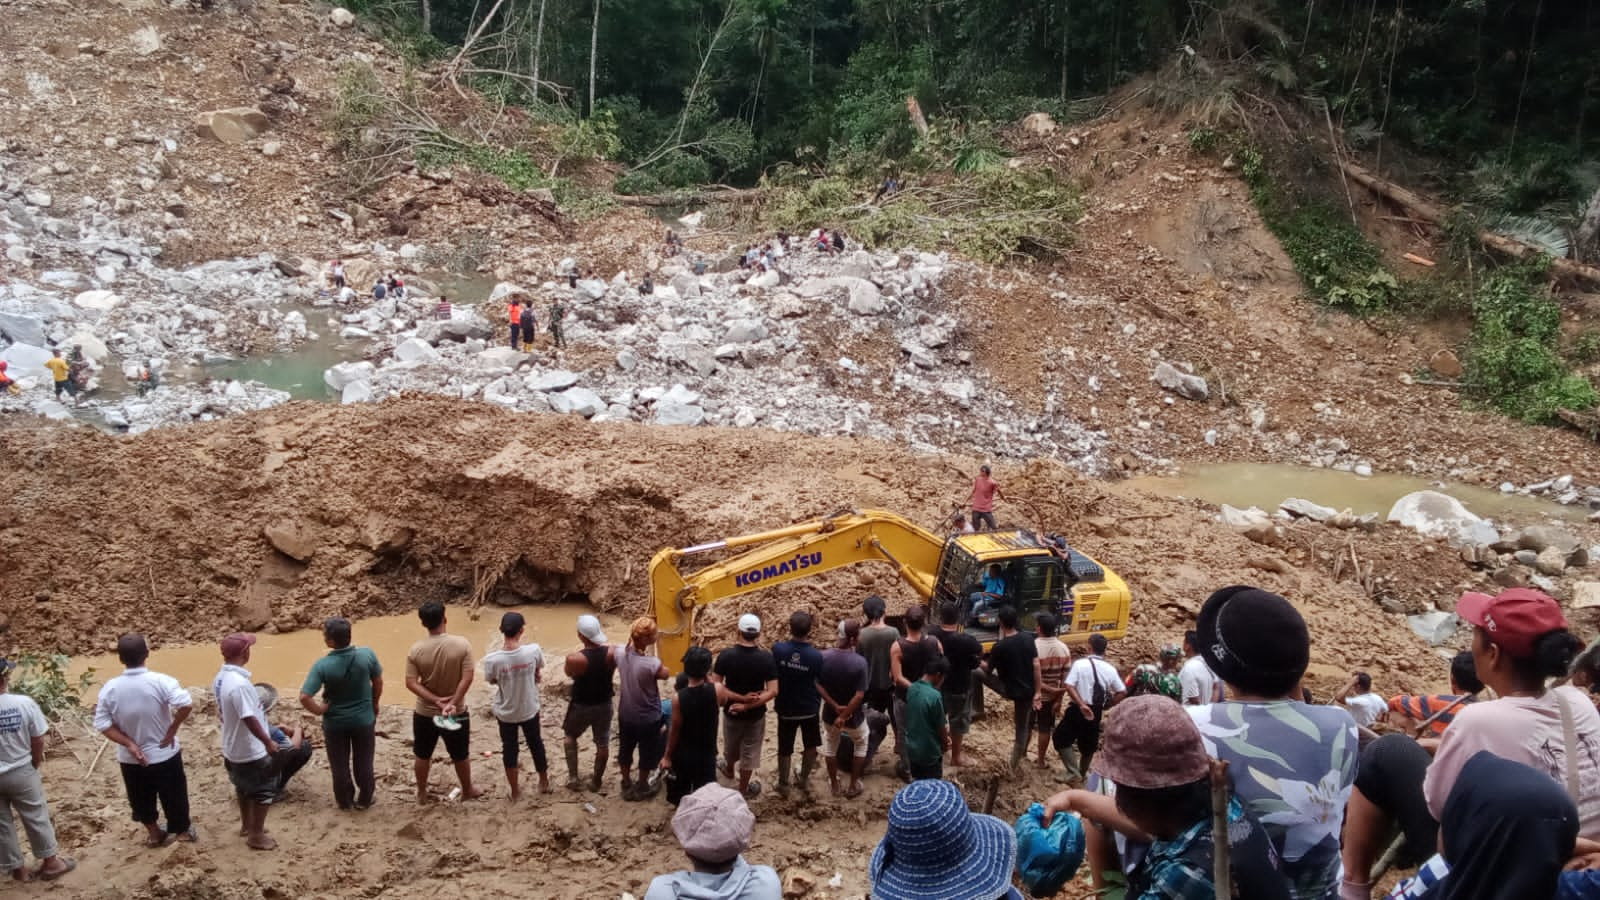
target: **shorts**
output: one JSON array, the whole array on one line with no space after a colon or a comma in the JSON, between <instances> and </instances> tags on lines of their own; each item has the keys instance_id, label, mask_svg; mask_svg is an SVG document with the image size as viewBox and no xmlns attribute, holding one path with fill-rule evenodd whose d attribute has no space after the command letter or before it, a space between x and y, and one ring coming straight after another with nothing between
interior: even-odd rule
<instances>
[{"instance_id":1,"label":"shorts","mask_svg":"<svg viewBox=\"0 0 1600 900\"><path fill-rule=\"evenodd\" d=\"M964 735L969 732L971 720L971 709L968 694L943 694L944 707L948 725L951 735Z\"/></svg>"},{"instance_id":2,"label":"shorts","mask_svg":"<svg viewBox=\"0 0 1600 900\"><path fill-rule=\"evenodd\" d=\"M724 738L724 757L730 767L737 761L740 771L754 771L758 766L765 733L765 714L753 719L736 719L724 712L722 723Z\"/></svg>"},{"instance_id":3,"label":"shorts","mask_svg":"<svg viewBox=\"0 0 1600 900\"><path fill-rule=\"evenodd\" d=\"M257 760L241 763L236 763L225 760L225 769L239 799L261 805L270 805L275 799L279 783L279 776L271 758L265 756Z\"/></svg>"},{"instance_id":4,"label":"shorts","mask_svg":"<svg viewBox=\"0 0 1600 900\"><path fill-rule=\"evenodd\" d=\"M778 752L780 756L792 756L797 730L801 738L802 747L806 751L813 751L822 744L819 716L793 719L780 718L778 724Z\"/></svg>"},{"instance_id":5,"label":"shorts","mask_svg":"<svg viewBox=\"0 0 1600 900\"><path fill-rule=\"evenodd\" d=\"M463 726L458 730L452 731L441 729L433 722L433 717L414 713L413 724L414 756L421 760L431 760L438 743L442 739L451 762L462 762L468 760L470 741L470 719L464 715L455 715L454 720Z\"/></svg>"},{"instance_id":6,"label":"shorts","mask_svg":"<svg viewBox=\"0 0 1600 900\"><path fill-rule=\"evenodd\" d=\"M69 396L76 396L78 391L76 383L69 379L54 382L54 394L58 397L65 393Z\"/></svg>"},{"instance_id":7,"label":"shorts","mask_svg":"<svg viewBox=\"0 0 1600 900\"><path fill-rule=\"evenodd\" d=\"M612 701L608 700L602 703L588 704L573 703L569 705L563 720L563 734L570 739L576 739L586 731L591 731L596 747L610 747L613 706Z\"/></svg>"},{"instance_id":8,"label":"shorts","mask_svg":"<svg viewBox=\"0 0 1600 900\"><path fill-rule=\"evenodd\" d=\"M1036 732L1042 734L1048 734L1052 733L1059 716L1064 695L1048 699L1042 699L1040 707L1034 711L1034 727Z\"/></svg>"},{"instance_id":9,"label":"shorts","mask_svg":"<svg viewBox=\"0 0 1600 900\"><path fill-rule=\"evenodd\" d=\"M824 729L824 739L822 745L824 757L831 759L837 757L842 735L849 737L852 743L853 756L858 759L866 758L868 751L868 729L864 717L859 724L842 728L838 727L834 719L829 720Z\"/></svg>"}]
</instances>

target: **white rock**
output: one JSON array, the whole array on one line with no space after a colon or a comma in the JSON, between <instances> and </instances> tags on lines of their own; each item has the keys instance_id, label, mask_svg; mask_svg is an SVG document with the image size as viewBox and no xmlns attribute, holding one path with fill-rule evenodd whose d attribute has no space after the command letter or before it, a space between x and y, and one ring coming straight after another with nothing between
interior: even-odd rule
<instances>
[{"instance_id":1,"label":"white rock","mask_svg":"<svg viewBox=\"0 0 1600 900\"><path fill-rule=\"evenodd\" d=\"M340 363L324 371L324 382L328 388L336 392L343 392L345 388L354 383L369 380L375 371L375 366L371 361L361 361Z\"/></svg>"},{"instance_id":2,"label":"white rock","mask_svg":"<svg viewBox=\"0 0 1600 900\"><path fill-rule=\"evenodd\" d=\"M1461 622L1455 613L1434 610L1423 614L1408 616L1407 621L1413 632L1433 646L1440 646L1451 638Z\"/></svg>"},{"instance_id":3,"label":"white rock","mask_svg":"<svg viewBox=\"0 0 1600 900\"><path fill-rule=\"evenodd\" d=\"M1352 468L1353 473L1360 477L1366 478L1373 476L1373 469L1371 465L1366 463L1358 463Z\"/></svg>"},{"instance_id":4,"label":"white rock","mask_svg":"<svg viewBox=\"0 0 1600 900\"><path fill-rule=\"evenodd\" d=\"M475 359L479 368L491 369L498 368L513 369L525 358L525 354L508 346L498 346L488 348L475 355Z\"/></svg>"},{"instance_id":5,"label":"white rock","mask_svg":"<svg viewBox=\"0 0 1600 900\"><path fill-rule=\"evenodd\" d=\"M24 265L31 265L34 252L33 248L21 243L8 246L5 253L7 259L13 262Z\"/></svg>"},{"instance_id":6,"label":"white rock","mask_svg":"<svg viewBox=\"0 0 1600 900\"><path fill-rule=\"evenodd\" d=\"M724 338L726 342L738 344L750 343L764 339L768 336L768 330L764 324L757 320L751 319L739 319L730 322Z\"/></svg>"},{"instance_id":7,"label":"white rock","mask_svg":"<svg viewBox=\"0 0 1600 900\"><path fill-rule=\"evenodd\" d=\"M146 56L159 51L162 47L162 40L160 34L154 26L146 26L133 32L129 37L129 43L133 51L139 55Z\"/></svg>"},{"instance_id":8,"label":"white rock","mask_svg":"<svg viewBox=\"0 0 1600 900\"><path fill-rule=\"evenodd\" d=\"M688 388L680 383L676 383L668 390L655 399L659 402L668 402L683 405L699 405L703 399L701 394Z\"/></svg>"},{"instance_id":9,"label":"white rock","mask_svg":"<svg viewBox=\"0 0 1600 900\"><path fill-rule=\"evenodd\" d=\"M370 402L373 398L373 391L370 381L360 380L346 384L340 392L342 404L346 404Z\"/></svg>"},{"instance_id":10,"label":"white rock","mask_svg":"<svg viewBox=\"0 0 1600 900\"><path fill-rule=\"evenodd\" d=\"M1263 511L1254 507L1240 509L1224 503L1221 507L1220 519L1226 526L1241 530L1245 530L1271 524L1271 518Z\"/></svg>"},{"instance_id":11,"label":"white rock","mask_svg":"<svg viewBox=\"0 0 1600 900\"><path fill-rule=\"evenodd\" d=\"M701 295L701 290L698 278L687 272L682 272L672 277L669 283L674 292L684 299L698 299Z\"/></svg>"},{"instance_id":12,"label":"white rock","mask_svg":"<svg viewBox=\"0 0 1600 900\"><path fill-rule=\"evenodd\" d=\"M635 370L639 363L637 354L630 348L625 347L616 354L616 362L619 368L625 372L631 372Z\"/></svg>"},{"instance_id":13,"label":"white rock","mask_svg":"<svg viewBox=\"0 0 1600 900\"><path fill-rule=\"evenodd\" d=\"M280 154L282 150L282 141L270 140L263 143L260 148L260 152L263 156L270 157L274 157Z\"/></svg>"},{"instance_id":14,"label":"white rock","mask_svg":"<svg viewBox=\"0 0 1600 900\"><path fill-rule=\"evenodd\" d=\"M438 362L443 358L434 347L421 339L413 337L405 340L395 347L394 357L402 362Z\"/></svg>"},{"instance_id":15,"label":"white rock","mask_svg":"<svg viewBox=\"0 0 1600 900\"><path fill-rule=\"evenodd\" d=\"M714 354L704 346L696 343L685 343L681 350L684 363L693 371L702 377L711 376L717 369L719 364Z\"/></svg>"},{"instance_id":16,"label":"white rock","mask_svg":"<svg viewBox=\"0 0 1600 900\"><path fill-rule=\"evenodd\" d=\"M356 19L354 13L347 9L340 7L335 7L330 14L330 20L336 27L343 28L348 28L354 26Z\"/></svg>"},{"instance_id":17,"label":"white rock","mask_svg":"<svg viewBox=\"0 0 1600 900\"><path fill-rule=\"evenodd\" d=\"M562 392L574 386L580 381L580 376L576 373L561 369L556 369L541 374L532 382L531 389L543 393Z\"/></svg>"},{"instance_id":18,"label":"white rock","mask_svg":"<svg viewBox=\"0 0 1600 900\"><path fill-rule=\"evenodd\" d=\"M34 404L33 408L35 412L49 419L57 421L67 421L73 418L72 411L64 405L52 399L45 399Z\"/></svg>"},{"instance_id":19,"label":"white rock","mask_svg":"<svg viewBox=\"0 0 1600 900\"><path fill-rule=\"evenodd\" d=\"M740 349L738 344L729 343L720 345L713 350L713 355L719 360L730 360L739 358L740 354Z\"/></svg>"},{"instance_id":20,"label":"white rock","mask_svg":"<svg viewBox=\"0 0 1600 900\"><path fill-rule=\"evenodd\" d=\"M1516 485L1511 482L1502 482L1499 486L1499 491L1503 494L1512 494L1516 492Z\"/></svg>"},{"instance_id":21,"label":"white rock","mask_svg":"<svg viewBox=\"0 0 1600 900\"><path fill-rule=\"evenodd\" d=\"M548 402L553 411L560 414L578 414L586 418L594 416L606 408L606 405L599 396L587 388L575 387L548 396Z\"/></svg>"},{"instance_id":22,"label":"white rock","mask_svg":"<svg viewBox=\"0 0 1600 900\"><path fill-rule=\"evenodd\" d=\"M1559 493L1564 492L1571 488L1574 480L1573 475L1564 475L1554 480L1551 485L1552 491Z\"/></svg>"},{"instance_id":23,"label":"white rock","mask_svg":"<svg viewBox=\"0 0 1600 900\"><path fill-rule=\"evenodd\" d=\"M249 393L242 383L231 379L227 382L224 392L224 396L230 400L249 400Z\"/></svg>"},{"instance_id":24,"label":"white rock","mask_svg":"<svg viewBox=\"0 0 1600 900\"><path fill-rule=\"evenodd\" d=\"M745 428L752 427L758 423L758 417L754 409L747 407L739 407L734 416L733 423L734 427Z\"/></svg>"},{"instance_id":25,"label":"white rock","mask_svg":"<svg viewBox=\"0 0 1600 900\"><path fill-rule=\"evenodd\" d=\"M769 290L778 287L781 283L781 277L777 271L769 270L757 274L745 282L746 286L755 289Z\"/></svg>"},{"instance_id":26,"label":"white rock","mask_svg":"<svg viewBox=\"0 0 1600 900\"><path fill-rule=\"evenodd\" d=\"M508 296L514 293L518 293L526 295L527 293L522 287L514 283L508 282L498 282L492 290L488 299L489 304L497 304L505 301Z\"/></svg>"},{"instance_id":27,"label":"white rock","mask_svg":"<svg viewBox=\"0 0 1600 900\"><path fill-rule=\"evenodd\" d=\"M40 273L39 281L45 284L69 290L75 290L83 285L84 277L78 272L67 270L54 270Z\"/></svg>"},{"instance_id":28,"label":"white rock","mask_svg":"<svg viewBox=\"0 0 1600 900\"><path fill-rule=\"evenodd\" d=\"M416 259L422 255L424 249L420 246L412 243L406 243L401 245L398 252L401 258L407 260L412 260Z\"/></svg>"},{"instance_id":29,"label":"white rock","mask_svg":"<svg viewBox=\"0 0 1600 900\"><path fill-rule=\"evenodd\" d=\"M94 276L96 280L103 284L110 284L115 282L119 273L119 267L111 264L105 264L94 267Z\"/></svg>"},{"instance_id":30,"label":"white rock","mask_svg":"<svg viewBox=\"0 0 1600 900\"><path fill-rule=\"evenodd\" d=\"M53 197L49 192L42 190L34 189L24 190L23 197L24 201L31 205L42 208L50 208L53 204Z\"/></svg>"},{"instance_id":31,"label":"white rock","mask_svg":"<svg viewBox=\"0 0 1600 900\"><path fill-rule=\"evenodd\" d=\"M115 293L109 290L92 290L79 293L73 300L74 305L82 308L100 311L109 311L121 303L121 298Z\"/></svg>"},{"instance_id":32,"label":"white rock","mask_svg":"<svg viewBox=\"0 0 1600 900\"><path fill-rule=\"evenodd\" d=\"M64 346L69 348L74 347L80 348L85 358L97 366L103 365L110 355L109 349L105 343L91 332L85 331L78 331L73 334L64 342Z\"/></svg>"},{"instance_id":33,"label":"white rock","mask_svg":"<svg viewBox=\"0 0 1600 900\"><path fill-rule=\"evenodd\" d=\"M43 321L37 317L15 313L0 312L0 335L4 335L11 342L43 347L46 342Z\"/></svg>"},{"instance_id":34,"label":"white rock","mask_svg":"<svg viewBox=\"0 0 1600 900\"><path fill-rule=\"evenodd\" d=\"M1151 379L1164 389L1175 393L1187 399L1206 402L1210 394L1205 379L1198 376L1188 374L1163 361L1155 369Z\"/></svg>"},{"instance_id":35,"label":"white rock","mask_svg":"<svg viewBox=\"0 0 1600 900\"><path fill-rule=\"evenodd\" d=\"M698 228L703 222L705 213L701 210L678 218L678 223L688 228Z\"/></svg>"},{"instance_id":36,"label":"white rock","mask_svg":"<svg viewBox=\"0 0 1600 900\"><path fill-rule=\"evenodd\" d=\"M39 346L19 342L12 344L0 353L0 360L7 362L9 375L18 380L32 376L37 377L48 374L44 368L45 362L53 356L50 351Z\"/></svg>"},{"instance_id":37,"label":"white rock","mask_svg":"<svg viewBox=\"0 0 1600 900\"><path fill-rule=\"evenodd\" d=\"M353 339L363 340L372 338L372 332L366 329L355 326L344 326L339 333L340 338L348 340Z\"/></svg>"},{"instance_id":38,"label":"white rock","mask_svg":"<svg viewBox=\"0 0 1600 900\"><path fill-rule=\"evenodd\" d=\"M701 406L684 404L663 398L655 405L652 421L658 425L692 426L702 424L705 420L705 411Z\"/></svg>"},{"instance_id":39,"label":"white rock","mask_svg":"<svg viewBox=\"0 0 1600 900\"><path fill-rule=\"evenodd\" d=\"M1306 518L1316 522L1325 522L1338 515L1338 511L1332 508L1314 503L1310 501L1298 498L1289 498L1280 503L1279 508L1293 516L1300 518Z\"/></svg>"},{"instance_id":40,"label":"white rock","mask_svg":"<svg viewBox=\"0 0 1600 900\"><path fill-rule=\"evenodd\" d=\"M596 279L594 280L580 280L577 284L578 293L592 300L599 300L605 298L608 288L606 282Z\"/></svg>"},{"instance_id":41,"label":"white rock","mask_svg":"<svg viewBox=\"0 0 1600 900\"><path fill-rule=\"evenodd\" d=\"M976 393L976 387L972 379L962 379L957 381L945 382L939 386L938 391L964 407L969 406Z\"/></svg>"},{"instance_id":42,"label":"white rock","mask_svg":"<svg viewBox=\"0 0 1600 900\"><path fill-rule=\"evenodd\" d=\"M1434 491L1419 491L1401 497L1392 507L1386 520L1412 529L1426 536L1446 539L1453 544L1473 546L1493 544L1500 539L1494 527L1469 511L1454 497Z\"/></svg>"},{"instance_id":43,"label":"white rock","mask_svg":"<svg viewBox=\"0 0 1600 900\"><path fill-rule=\"evenodd\" d=\"M877 315L886 312L888 307L876 285L863 279L854 279L849 289L849 301L848 306L851 311L863 315Z\"/></svg>"}]
</instances>

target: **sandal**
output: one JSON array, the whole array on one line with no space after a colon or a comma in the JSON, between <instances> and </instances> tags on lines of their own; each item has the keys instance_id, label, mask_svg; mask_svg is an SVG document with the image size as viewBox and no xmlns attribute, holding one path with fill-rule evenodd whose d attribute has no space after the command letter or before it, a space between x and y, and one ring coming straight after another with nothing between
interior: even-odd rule
<instances>
[{"instance_id":1,"label":"sandal","mask_svg":"<svg viewBox=\"0 0 1600 900\"><path fill-rule=\"evenodd\" d=\"M159 838L147 836L143 842L143 846L147 848L160 848L165 846L174 836L166 832L162 832Z\"/></svg>"},{"instance_id":2,"label":"sandal","mask_svg":"<svg viewBox=\"0 0 1600 900\"><path fill-rule=\"evenodd\" d=\"M47 881L53 881L75 870L77 864L75 859L70 857L59 857L63 864L63 868L54 872L36 872L35 877L40 880Z\"/></svg>"}]
</instances>

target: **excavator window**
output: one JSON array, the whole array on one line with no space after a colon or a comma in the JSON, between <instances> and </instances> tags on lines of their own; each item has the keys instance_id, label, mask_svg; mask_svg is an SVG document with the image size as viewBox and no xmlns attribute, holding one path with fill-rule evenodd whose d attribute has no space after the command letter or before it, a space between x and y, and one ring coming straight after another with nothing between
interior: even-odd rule
<instances>
[{"instance_id":1,"label":"excavator window","mask_svg":"<svg viewBox=\"0 0 1600 900\"><path fill-rule=\"evenodd\" d=\"M1053 557L1046 557L1019 561L1015 567L1021 571L1020 580L1015 596L1020 600L1020 627L1024 630L1032 631L1036 629L1037 616L1042 612L1053 612L1057 609L1062 592L1061 562Z\"/></svg>"}]
</instances>

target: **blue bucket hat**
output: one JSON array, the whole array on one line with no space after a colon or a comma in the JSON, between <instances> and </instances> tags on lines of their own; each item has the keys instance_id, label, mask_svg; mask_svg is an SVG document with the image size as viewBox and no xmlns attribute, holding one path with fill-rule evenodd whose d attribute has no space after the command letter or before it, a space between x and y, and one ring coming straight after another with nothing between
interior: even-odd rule
<instances>
[{"instance_id":1,"label":"blue bucket hat","mask_svg":"<svg viewBox=\"0 0 1600 900\"><path fill-rule=\"evenodd\" d=\"M961 791L948 781L927 779L914 782L897 793L889 809L887 833L873 853L869 870L872 900L994 900L1009 891L1017 853L1013 828L995 817L970 812Z\"/></svg>"}]
</instances>

